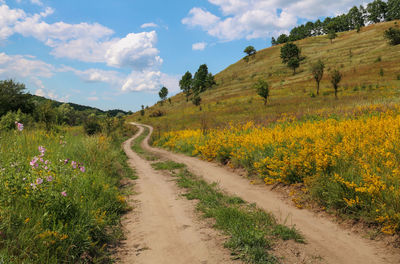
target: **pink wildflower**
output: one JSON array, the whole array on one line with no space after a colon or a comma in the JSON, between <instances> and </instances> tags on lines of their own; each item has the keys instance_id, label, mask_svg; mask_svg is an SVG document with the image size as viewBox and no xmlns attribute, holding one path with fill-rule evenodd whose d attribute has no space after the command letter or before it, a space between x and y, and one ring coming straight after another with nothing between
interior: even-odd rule
<instances>
[{"instance_id":1,"label":"pink wildflower","mask_svg":"<svg viewBox=\"0 0 400 264\"><path fill-rule=\"evenodd\" d=\"M73 161L72 160L71 164L74 170L75 168L76 170L77 164L77 162Z\"/></svg>"},{"instance_id":2,"label":"pink wildflower","mask_svg":"<svg viewBox=\"0 0 400 264\"><path fill-rule=\"evenodd\" d=\"M43 183L43 179L39 178L36 179L36 184L39 185Z\"/></svg>"},{"instance_id":3,"label":"pink wildflower","mask_svg":"<svg viewBox=\"0 0 400 264\"><path fill-rule=\"evenodd\" d=\"M34 157L30 163L30 164L32 167L36 167L37 169L38 166L37 161L40 160L36 157Z\"/></svg>"},{"instance_id":4,"label":"pink wildflower","mask_svg":"<svg viewBox=\"0 0 400 264\"><path fill-rule=\"evenodd\" d=\"M85 172L85 167L84 166L80 166L80 168L81 172Z\"/></svg>"},{"instance_id":5,"label":"pink wildflower","mask_svg":"<svg viewBox=\"0 0 400 264\"><path fill-rule=\"evenodd\" d=\"M21 131L24 129L24 125L22 123L18 123L17 121L17 128L20 132Z\"/></svg>"},{"instance_id":6,"label":"pink wildflower","mask_svg":"<svg viewBox=\"0 0 400 264\"><path fill-rule=\"evenodd\" d=\"M49 182L52 182L53 181L53 177L51 176L49 176L45 179Z\"/></svg>"},{"instance_id":7,"label":"pink wildflower","mask_svg":"<svg viewBox=\"0 0 400 264\"><path fill-rule=\"evenodd\" d=\"M66 191L65 191L61 192L61 194L62 196L66 197L67 195Z\"/></svg>"}]
</instances>

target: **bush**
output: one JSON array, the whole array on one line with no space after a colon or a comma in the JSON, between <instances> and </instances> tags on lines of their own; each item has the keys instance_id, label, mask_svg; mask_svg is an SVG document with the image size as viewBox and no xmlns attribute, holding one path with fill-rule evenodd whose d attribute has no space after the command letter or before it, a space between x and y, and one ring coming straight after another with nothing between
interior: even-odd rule
<instances>
[{"instance_id":1,"label":"bush","mask_svg":"<svg viewBox=\"0 0 400 264\"><path fill-rule=\"evenodd\" d=\"M33 117L27 114L22 113L19 109L18 112L14 112L10 111L5 115L1 117L0 122L0 130L9 130L16 129L15 121L24 124L25 127L30 126L33 122Z\"/></svg>"},{"instance_id":2,"label":"bush","mask_svg":"<svg viewBox=\"0 0 400 264\"><path fill-rule=\"evenodd\" d=\"M99 122L95 116L91 116L85 120L83 126L84 130L87 135L94 135L101 132L102 130L102 128Z\"/></svg>"},{"instance_id":3,"label":"bush","mask_svg":"<svg viewBox=\"0 0 400 264\"><path fill-rule=\"evenodd\" d=\"M396 45L400 44L400 29L390 27L392 28L390 28L384 32L384 37L389 40L390 45Z\"/></svg>"},{"instance_id":4,"label":"bush","mask_svg":"<svg viewBox=\"0 0 400 264\"><path fill-rule=\"evenodd\" d=\"M160 110L156 110L149 115L151 117L160 117L165 115L165 112L164 112Z\"/></svg>"}]
</instances>

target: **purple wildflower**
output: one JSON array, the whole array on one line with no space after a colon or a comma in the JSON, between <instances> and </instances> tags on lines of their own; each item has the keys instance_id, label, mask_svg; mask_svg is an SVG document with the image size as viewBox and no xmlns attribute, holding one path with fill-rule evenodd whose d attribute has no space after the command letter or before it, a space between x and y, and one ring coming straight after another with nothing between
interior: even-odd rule
<instances>
[{"instance_id":1,"label":"purple wildflower","mask_svg":"<svg viewBox=\"0 0 400 264\"><path fill-rule=\"evenodd\" d=\"M17 128L20 132L21 131L24 129L24 125L21 123L16 122Z\"/></svg>"},{"instance_id":2,"label":"purple wildflower","mask_svg":"<svg viewBox=\"0 0 400 264\"><path fill-rule=\"evenodd\" d=\"M36 189L36 184L32 183L29 185L34 189Z\"/></svg>"},{"instance_id":3,"label":"purple wildflower","mask_svg":"<svg viewBox=\"0 0 400 264\"><path fill-rule=\"evenodd\" d=\"M65 191L61 192L61 194L62 196L66 197L67 195L66 191Z\"/></svg>"},{"instance_id":4,"label":"purple wildflower","mask_svg":"<svg viewBox=\"0 0 400 264\"><path fill-rule=\"evenodd\" d=\"M36 184L39 185L43 183L43 179L39 178L36 179Z\"/></svg>"},{"instance_id":5,"label":"purple wildflower","mask_svg":"<svg viewBox=\"0 0 400 264\"><path fill-rule=\"evenodd\" d=\"M38 149L41 154L40 157L43 157L46 151L45 147L41 146L39 146Z\"/></svg>"},{"instance_id":6,"label":"purple wildflower","mask_svg":"<svg viewBox=\"0 0 400 264\"><path fill-rule=\"evenodd\" d=\"M44 166L44 168L45 170L49 170L48 166Z\"/></svg>"},{"instance_id":7,"label":"purple wildflower","mask_svg":"<svg viewBox=\"0 0 400 264\"><path fill-rule=\"evenodd\" d=\"M44 163L46 164L44 165L48 165L50 163L47 159Z\"/></svg>"},{"instance_id":8,"label":"purple wildflower","mask_svg":"<svg viewBox=\"0 0 400 264\"><path fill-rule=\"evenodd\" d=\"M84 166L80 166L79 168L81 172L85 172L85 167Z\"/></svg>"},{"instance_id":9,"label":"purple wildflower","mask_svg":"<svg viewBox=\"0 0 400 264\"><path fill-rule=\"evenodd\" d=\"M77 164L77 162L73 161L72 160L71 164L74 170L75 168L76 170Z\"/></svg>"},{"instance_id":10,"label":"purple wildflower","mask_svg":"<svg viewBox=\"0 0 400 264\"><path fill-rule=\"evenodd\" d=\"M65 159L64 162L64 164L68 164L69 160L70 159Z\"/></svg>"},{"instance_id":11,"label":"purple wildflower","mask_svg":"<svg viewBox=\"0 0 400 264\"><path fill-rule=\"evenodd\" d=\"M35 157L31 160L30 164L32 167L36 167L37 169L38 166L37 161L40 160L36 157Z\"/></svg>"},{"instance_id":12,"label":"purple wildflower","mask_svg":"<svg viewBox=\"0 0 400 264\"><path fill-rule=\"evenodd\" d=\"M53 177L51 176L49 176L45 179L49 182L52 182L53 181Z\"/></svg>"}]
</instances>

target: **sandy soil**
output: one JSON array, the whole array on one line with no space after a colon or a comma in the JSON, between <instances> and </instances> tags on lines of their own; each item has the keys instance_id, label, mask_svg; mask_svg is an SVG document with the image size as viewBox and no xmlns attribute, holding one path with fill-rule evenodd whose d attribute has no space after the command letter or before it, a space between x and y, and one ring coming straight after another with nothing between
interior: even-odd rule
<instances>
[{"instance_id":1,"label":"sandy soil","mask_svg":"<svg viewBox=\"0 0 400 264\"><path fill-rule=\"evenodd\" d=\"M157 264L178 264L199 263L203 264L220 263L240 263L230 259L230 252L222 246L221 235L207 225L198 221L198 217L195 213L194 204L179 195L180 191L170 177L159 172L154 171L149 162L143 159L131 150L131 142L144 131L142 126L136 136L125 142L123 146L125 151L129 158L129 163L137 172L139 179L134 183L137 194L130 197L130 204L135 208L122 219L127 238L118 251L117 257L120 263Z\"/></svg>"},{"instance_id":2,"label":"sandy soil","mask_svg":"<svg viewBox=\"0 0 400 264\"><path fill-rule=\"evenodd\" d=\"M320 256L324 262L334 264L400 264L400 251L386 245L382 242L369 240L361 237L342 227L332 221L307 210L301 210L287 203L276 192L272 191L270 187L262 185L253 185L246 179L216 164L200 160L196 158L170 152L148 146L148 137L141 143L144 149L176 162L182 163L186 164L193 173L204 178L207 182L218 182L221 188L229 193L234 194L251 203L256 203L258 207L273 213L279 221L290 225L294 224L299 231L305 236L307 243L304 249L308 255ZM147 126L151 132L153 127Z\"/></svg>"}]
</instances>

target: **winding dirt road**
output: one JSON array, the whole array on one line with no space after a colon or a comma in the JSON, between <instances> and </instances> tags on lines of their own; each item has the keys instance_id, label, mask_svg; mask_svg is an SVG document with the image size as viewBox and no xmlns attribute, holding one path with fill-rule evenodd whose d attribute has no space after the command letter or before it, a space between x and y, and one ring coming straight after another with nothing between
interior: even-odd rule
<instances>
[{"instance_id":1,"label":"winding dirt road","mask_svg":"<svg viewBox=\"0 0 400 264\"><path fill-rule=\"evenodd\" d=\"M123 226L126 231L126 239L117 254L120 263L153 264L179 264L198 263L203 264L226 263L239 263L230 260L230 252L221 245L223 241L218 241L219 233L199 222L195 212L193 203L179 196L180 191L169 177L153 170L149 162L143 159L131 150L131 144L143 131L143 127L139 127L139 131L135 136L124 143L123 148L129 158L128 164L136 170L139 178L135 183L135 192L139 193L130 197L138 201L129 200L134 209L123 218Z\"/></svg>"},{"instance_id":2,"label":"winding dirt road","mask_svg":"<svg viewBox=\"0 0 400 264\"><path fill-rule=\"evenodd\" d=\"M273 213L277 217L279 221L289 224L294 224L306 238L307 242L305 249L308 255L321 256L326 263L335 264L400 264L400 253L398 249L389 249L381 242L372 241L361 237L344 229L327 219L319 216L307 210L301 210L289 205L275 192L271 191L270 187L266 186L251 185L248 180L215 164L180 154L172 153L168 151L148 146L148 140L153 130L151 126L145 126L150 129L150 133L142 143L142 147L146 150L173 161L186 164L188 168L196 175L203 177L207 182L218 182L220 187L228 193L236 195L251 203L256 203L258 207ZM145 125L131 123L141 128Z\"/></svg>"}]
</instances>

